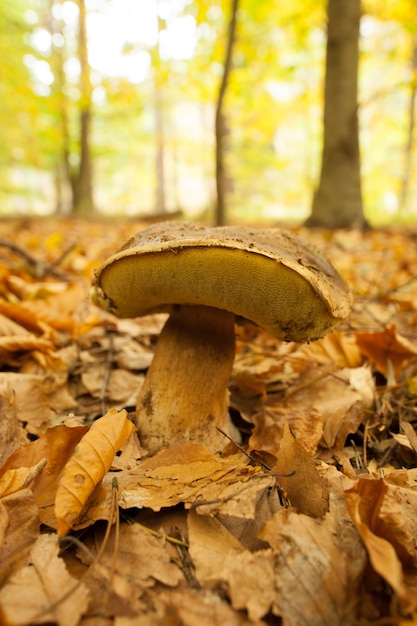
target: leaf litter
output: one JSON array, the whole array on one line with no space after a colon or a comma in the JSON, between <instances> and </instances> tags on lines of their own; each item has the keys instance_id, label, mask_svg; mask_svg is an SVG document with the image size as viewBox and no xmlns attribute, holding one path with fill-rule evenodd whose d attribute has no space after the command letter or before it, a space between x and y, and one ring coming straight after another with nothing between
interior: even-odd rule
<instances>
[{"instance_id":1,"label":"leaf litter","mask_svg":"<svg viewBox=\"0 0 417 626\"><path fill-rule=\"evenodd\" d=\"M0 623L11 625L50 623L86 626L92 623L148 626L180 624L313 626L343 624L412 624L417 622L417 435L417 302L415 234L407 231L307 231L301 233L324 249L353 289L355 301L351 317L330 336L308 345L284 344L250 324L237 327L237 354L229 387L231 414L242 435L242 445L230 445L222 458L184 439L150 457L140 444L132 422L137 394L152 359L154 345L165 319L162 314L135 320L119 320L93 306L89 297L92 270L139 227L130 223L111 224L65 220L12 221L0 223L0 608Z\"/></svg>"}]
</instances>

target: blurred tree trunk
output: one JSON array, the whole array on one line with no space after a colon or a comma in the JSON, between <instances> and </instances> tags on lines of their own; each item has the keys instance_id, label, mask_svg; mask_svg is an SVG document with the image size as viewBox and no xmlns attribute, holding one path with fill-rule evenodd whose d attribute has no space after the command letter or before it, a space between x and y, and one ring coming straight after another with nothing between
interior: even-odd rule
<instances>
[{"instance_id":1,"label":"blurred tree trunk","mask_svg":"<svg viewBox=\"0 0 417 626\"><path fill-rule=\"evenodd\" d=\"M406 143L404 153L404 167L401 185L399 203L399 210L402 214L406 212L409 198L410 179L412 168L412 158L414 146L414 137L416 121L417 82L417 36L414 35L412 43L411 63L412 79L409 98L408 117L408 129Z\"/></svg>"},{"instance_id":2,"label":"blurred tree trunk","mask_svg":"<svg viewBox=\"0 0 417 626\"><path fill-rule=\"evenodd\" d=\"M319 186L314 195L312 213L306 225L328 227L365 227L363 211L361 184L357 92L358 78L359 32L361 9L360 0L328 0L328 24L326 58L324 117L324 134L321 170Z\"/></svg>"},{"instance_id":3,"label":"blurred tree trunk","mask_svg":"<svg viewBox=\"0 0 417 626\"><path fill-rule=\"evenodd\" d=\"M224 64L223 73L219 88L216 106L215 119L215 152L217 201L216 208L216 224L221 226L225 224L227 220L226 215L226 180L225 155L226 139L228 132L225 115L223 110L225 97L232 65L232 56L234 43L236 34L237 16L239 0L232 0L231 15L228 32L228 36Z\"/></svg>"},{"instance_id":4,"label":"blurred tree trunk","mask_svg":"<svg viewBox=\"0 0 417 626\"><path fill-rule=\"evenodd\" d=\"M155 135L156 144L155 161L155 182L156 186L155 203L155 211L156 215L164 215L166 211L165 169L165 157L164 134L164 127L162 103L161 87L158 83L158 77L155 77L154 92Z\"/></svg>"},{"instance_id":5,"label":"blurred tree trunk","mask_svg":"<svg viewBox=\"0 0 417 626\"><path fill-rule=\"evenodd\" d=\"M155 130L155 201L154 214L163 216L167 213L166 202L166 185L165 162L165 143L164 122L163 99L164 78L162 68L160 49L160 44L161 32L166 26L166 21L159 16L159 0L157 0L158 39L153 58L154 80L154 108Z\"/></svg>"},{"instance_id":6,"label":"blurred tree trunk","mask_svg":"<svg viewBox=\"0 0 417 626\"><path fill-rule=\"evenodd\" d=\"M78 53L80 64L80 91L81 91L79 115L80 143L79 166L73 176L73 185L74 195L73 214L78 217L90 215L94 210L92 178L92 162L90 141L92 112L92 89L90 79L90 70L88 60L86 23L86 11L85 0L78 0L79 16L79 30Z\"/></svg>"},{"instance_id":7,"label":"blurred tree trunk","mask_svg":"<svg viewBox=\"0 0 417 626\"><path fill-rule=\"evenodd\" d=\"M55 212L62 215L70 212L74 202L73 179L70 164L70 155L69 106L68 99L65 93L65 75L64 66L65 60L64 45L63 20L55 17L54 8L62 5L62 0L50 0L49 13L47 20L48 29L51 35L52 43L51 67L54 75L53 96L56 102L58 125L60 132L60 144L57 148L57 159L55 170L56 203Z\"/></svg>"}]
</instances>

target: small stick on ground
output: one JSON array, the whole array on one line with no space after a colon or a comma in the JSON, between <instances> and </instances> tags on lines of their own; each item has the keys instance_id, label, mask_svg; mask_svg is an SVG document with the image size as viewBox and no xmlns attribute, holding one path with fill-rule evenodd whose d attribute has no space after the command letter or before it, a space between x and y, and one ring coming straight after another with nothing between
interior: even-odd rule
<instances>
[{"instance_id":1,"label":"small stick on ground","mask_svg":"<svg viewBox=\"0 0 417 626\"><path fill-rule=\"evenodd\" d=\"M75 247L74 243L70 244L55 261L46 264L35 257L24 248L16 243L6 239L0 238L0 246L8 249L24 259L30 267L30 270L35 278L42 279L49 275L50 275L63 280L68 280L68 276L66 272L62 271L58 267L66 257Z\"/></svg>"}]
</instances>

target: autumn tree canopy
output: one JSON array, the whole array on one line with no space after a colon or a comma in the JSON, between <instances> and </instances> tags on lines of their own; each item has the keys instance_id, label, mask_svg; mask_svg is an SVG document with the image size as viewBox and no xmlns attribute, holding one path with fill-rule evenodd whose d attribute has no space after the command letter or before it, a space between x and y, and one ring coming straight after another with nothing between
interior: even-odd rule
<instances>
[{"instance_id":1,"label":"autumn tree canopy","mask_svg":"<svg viewBox=\"0 0 417 626\"><path fill-rule=\"evenodd\" d=\"M0 154L2 171L1 204L3 214L91 212L93 207L101 214L136 215L182 211L190 218L203 216L214 221L216 203L214 122L219 90L225 65L232 2L224 0L197 0L174 3L151 1L145 4L129 0L121 12L117 2L61 0L3 2L0 13L3 64L1 81L0 120L4 130ZM303 221L327 195L330 187L320 163L335 163L328 154L331 119L324 97L326 83L328 102L335 102L337 85L326 82L326 68L333 68L327 28L329 4L304 0L296 5L242 0L237 13L238 31L228 72L227 90L222 101L223 172L222 183L227 202L228 221L280 220ZM361 179L342 176L351 188L360 185L364 217L371 223L413 219L417 210L415 203L415 51L417 8L412 0L381 2L363 0L357 16L357 91L351 138L356 135L354 117L358 116L357 137L361 160ZM350 19L342 15L331 37L340 36ZM340 78L349 70L340 68Z\"/></svg>"}]
</instances>

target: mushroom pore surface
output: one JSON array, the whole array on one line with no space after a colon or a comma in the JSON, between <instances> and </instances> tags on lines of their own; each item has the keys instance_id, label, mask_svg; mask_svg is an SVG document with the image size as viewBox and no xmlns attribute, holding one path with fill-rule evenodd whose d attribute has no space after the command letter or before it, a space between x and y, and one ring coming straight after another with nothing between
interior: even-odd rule
<instances>
[{"instance_id":1,"label":"mushroom pore surface","mask_svg":"<svg viewBox=\"0 0 417 626\"><path fill-rule=\"evenodd\" d=\"M110 258L97 273L94 298L97 303L120 317L135 317L155 312L169 311L172 305L203 305L223 309L252 321L280 339L301 342L316 339L324 335L345 315L332 312L329 303L305 276L310 270L300 264L300 274L279 260L255 250L234 248L212 242L209 246L194 244L188 247L184 241L174 247L169 247L169 243L155 251L136 245L127 248ZM340 290L343 283L338 274L334 272Z\"/></svg>"}]
</instances>

